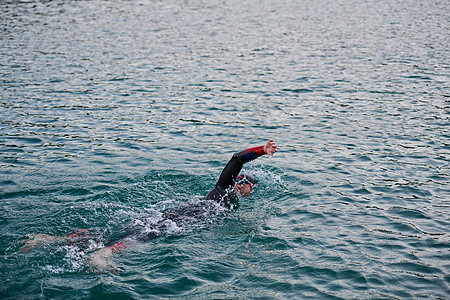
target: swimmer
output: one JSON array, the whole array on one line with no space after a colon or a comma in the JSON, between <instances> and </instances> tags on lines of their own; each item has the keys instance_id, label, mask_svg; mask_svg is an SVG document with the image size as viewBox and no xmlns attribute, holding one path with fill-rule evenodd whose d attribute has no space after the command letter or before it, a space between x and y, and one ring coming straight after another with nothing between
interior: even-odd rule
<instances>
[{"instance_id":1,"label":"swimmer","mask_svg":"<svg viewBox=\"0 0 450 300\"><path fill-rule=\"evenodd\" d=\"M250 195L253 190L257 185L256 178L248 174L240 173L245 163L252 161L263 155L267 155L272 156L277 150L277 146L273 140L269 140L265 145L251 148L235 153L222 171L216 184L198 203L189 206L168 210L162 213L160 220L154 225L154 230L149 232L138 226L133 226L119 233L112 239L105 243L105 247L94 252L90 255L89 264L92 271L107 270L116 273L118 268L112 264L111 259L112 255L130 247L137 242L144 242L155 238L166 232L168 227L172 224L182 225L185 223L191 223L204 217L207 210L205 206L215 203L226 208L232 208L237 197ZM19 250L24 252L30 250L39 245L66 242L64 243L74 244L87 239L96 239L86 230L80 230L73 234L61 237L56 237L43 234L38 234L33 238L26 242Z\"/></svg>"},{"instance_id":2,"label":"swimmer","mask_svg":"<svg viewBox=\"0 0 450 300\"><path fill-rule=\"evenodd\" d=\"M225 205L225 206L230 207L233 195L236 193L242 196L248 196L257 182L253 176L245 174L239 174L244 164L253 160L265 154L272 156L277 150L277 146L273 140L269 140L266 145L248 149L234 154L223 170L218 181L211 191L204 197L209 200L214 200Z\"/></svg>"}]
</instances>

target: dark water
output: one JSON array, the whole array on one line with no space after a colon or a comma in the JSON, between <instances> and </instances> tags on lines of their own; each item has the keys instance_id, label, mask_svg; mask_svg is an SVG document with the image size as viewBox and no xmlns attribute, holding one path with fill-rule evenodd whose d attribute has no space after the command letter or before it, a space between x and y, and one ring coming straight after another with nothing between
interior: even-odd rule
<instances>
[{"instance_id":1,"label":"dark water","mask_svg":"<svg viewBox=\"0 0 450 300\"><path fill-rule=\"evenodd\" d=\"M149 299L153 298L250 299L396 299L417 298L448 299L450 294L450 67L449 63L450 1L267 0L259 1L95 1L0 1L0 17L0 121L0 299L87 299ZM135 246L113 257L122 271L118 274L89 272L88 253L74 246L49 245L24 254L18 251L26 237L38 233L60 235L87 228L106 236L139 219L185 203L205 194L216 180L225 163L235 151L263 143L271 137L277 142L280 151L272 158L263 157L245 167L260 179L260 188L248 198L242 199L239 208L188 226L175 227L160 239ZM102 245L93 243L89 250L98 249Z\"/></svg>"}]
</instances>

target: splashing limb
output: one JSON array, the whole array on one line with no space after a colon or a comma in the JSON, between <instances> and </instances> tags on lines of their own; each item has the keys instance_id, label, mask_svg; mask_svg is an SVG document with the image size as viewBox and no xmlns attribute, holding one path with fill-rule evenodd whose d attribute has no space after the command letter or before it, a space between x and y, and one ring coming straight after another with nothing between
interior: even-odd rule
<instances>
[{"instance_id":1,"label":"splashing limb","mask_svg":"<svg viewBox=\"0 0 450 300\"><path fill-rule=\"evenodd\" d=\"M60 241L61 239L60 237L47 235L48 234L36 234L35 236L26 241L24 245L19 248L19 251L24 252L22 253L28 252L39 246L41 246L47 244L55 243Z\"/></svg>"},{"instance_id":2,"label":"splashing limb","mask_svg":"<svg viewBox=\"0 0 450 300\"><path fill-rule=\"evenodd\" d=\"M114 274L118 274L120 270L120 268L111 261L112 256L114 253L113 249L107 247L96 251L91 254L89 260L89 267L90 265L89 271L93 272L94 273L102 273L106 271L110 272Z\"/></svg>"}]
</instances>

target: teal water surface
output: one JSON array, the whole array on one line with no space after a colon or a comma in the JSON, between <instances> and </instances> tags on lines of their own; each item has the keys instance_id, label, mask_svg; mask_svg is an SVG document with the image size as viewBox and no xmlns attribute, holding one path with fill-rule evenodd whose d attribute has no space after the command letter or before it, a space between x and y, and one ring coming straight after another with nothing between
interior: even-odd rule
<instances>
[{"instance_id":1,"label":"teal water surface","mask_svg":"<svg viewBox=\"0 0 450 300\"><path fill-rule=\"evenodd\" d=\"M450 3L446 1L273 0L255 1L157 1L0 1L0 283L0 299L305 299L448 299L450 294L450 68L449 61ZM162 238L136 245L112 257L120 272L91 272L88 262L90 253L102 247L102 239L91 240L83 249L76 245L48 244L25 253L19 250L33 234L64 235L85 228L105 238L131 224L163 211L197 201L213 186L226 162L234 152L266 143L272 137L280 148L273 157L262 157L244 167L260 180L259 188L232 210L224 211L219 208L202 221L173 227Z\"/></svg>"}]
</instances>

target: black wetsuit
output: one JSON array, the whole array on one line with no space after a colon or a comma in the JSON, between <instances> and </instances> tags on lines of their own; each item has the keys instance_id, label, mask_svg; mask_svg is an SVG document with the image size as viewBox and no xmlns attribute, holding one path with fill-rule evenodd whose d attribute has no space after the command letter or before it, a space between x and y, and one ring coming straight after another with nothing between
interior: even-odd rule
<instances>
[{"instance_id":1,"label":"black wetsuit","mask_svg":"<svg viewBox=\"0 0 450 300\"><path fill-rule=\"evenodd\" d=\"M171 222L176 223L178 227L188 224L194 223L208 218L213 210L209 206L214 204L213 200L226 208L232 207L235 196L234 186L237 178L244 164L253 160L265 154L263 146L259 146L238 152L234 154L223 170L215 186L201 200L192 205L189 205L164 211L159 221L151 226L154 230L149 231L142 228L142 225L132 226L117 234L104 245L111 247L115 245L120 245L125 238L130 238L138 241L143 242L156 238L168 230ZM146 223L144 219L143 223Z\"/></svg>"},{"instance_id":2,"label":"black wetsuit","mask_svg":"<svg viewBox=\"0 0 450 300\"><path fill-rule=\"evenodd\" d=\"M264 154L263 146L259 146L235 153L223 170L215 186L209 191L205 197L205 199L210 200L214 200L218 202L227 207L230 207L232 204L232 199L234 195L234 190L235 182L244 164L253 160Z\"/></svg>"}]
</instances>

